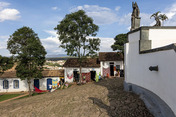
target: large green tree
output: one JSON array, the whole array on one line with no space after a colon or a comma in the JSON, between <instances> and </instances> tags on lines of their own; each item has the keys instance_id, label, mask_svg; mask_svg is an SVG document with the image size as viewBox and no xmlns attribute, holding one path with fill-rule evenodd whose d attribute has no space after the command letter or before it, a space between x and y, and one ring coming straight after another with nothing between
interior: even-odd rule
<instances>
[{"instance_id":1,"label":"large green tree","mask_svg":"<svg viewBox=\"0 0 176 117\"><path fill-rule=\"evenodd\" d=\"M100 39L98 38L90 38L90 36L93 37L97 35L98 27L97 25L93 23L93 19L87 16L83 10L79 10L79 11L69 14L66 15L64 19L60 22L55 29L56 31L57 29L57 34L59 35L59 39L61 42L61 43L60 47L64 48L67 53L67 55L71 56L75 56L78 57L80 69L80 82L82 79L82 75L81 77L82 71L81 73L82 67L82 63L85 59L86 57L91 56L95 56L97 51L99 50L100 43Z\"/></svg>"},{"instance_id":2,"label":"large green tree","mask_svg":"<svg viewBox=\"0 0 176 117\"><path fill-rule=\"evenodd\" d=\"M13 59L12 57L8 58L10 57L4 57L0 55L0 74L1 76L4 72L5 71L13 67L14 64Z\"/></svg>"},{"instance_id":3,"label":"large green tree","mask_svg":"<svg viewBox=\"0 0 176 117\"><path fill-rule=\"evenodd\" d=\"M113 45L111 45L111 47L113 50L114 51L118 50L122 52L123 54L124 52L124 44L127 43L127 34L118 34L114 39L115 41Z\"/></svg>"},{"instance_id":4,"label":"large green tree","mask_svg":"<svg viewBox=\"0 0 176 117\"><path fill-rule=\"evenodd\" d=\"M10 37L8 41L7 49L9 50L11 54L12 54L17 57L16 58L17 63L16 70L17 77L21 78L23 80L27 79L27 81L29 89L29 96L33 95L32 94L31 89L31 82L33 78L42 78L42 74L43 66L44 65L46 52L40 41L38 36L37 35L31 28L27 27L22 27L13 33Z\"/></svg>"}]
</instances>

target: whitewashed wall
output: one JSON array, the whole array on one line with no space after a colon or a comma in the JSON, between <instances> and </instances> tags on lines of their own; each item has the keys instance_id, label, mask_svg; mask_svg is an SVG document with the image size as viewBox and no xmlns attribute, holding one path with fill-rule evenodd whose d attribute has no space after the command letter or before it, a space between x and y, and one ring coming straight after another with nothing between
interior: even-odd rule
<instances>
[{"instance_id":1,"label":"whitewashed wall","mask_svg":"<svg viewBox=\"0 0 176 117\"><path fill-rule=\"evenodd\" d=\"M176 29L149 29L149 40L152 40L152 48L155 48L171 44L172 43L176 43Z\"/></svg>"},{"instance_id":2,"label":"whitewashed wall","mask_svg":"<svg viewBox=\"0 0 176 117\"><path fill-rule=\"evenodd\" d=\"M129 34L129 43L128 43L125 45L125 81L126 83L131 83L137 85L151 91L160 97L161 99L164 100L173 111L175 113L176 116L176 94L174 92L176 91L176 70L175 70L175 67L176 67L176 52L174 50L160 51L159 52L147 53L147 54L139 54L139 31L131 34ZM159 43L159 41L156 41L155 39L158 39L159 40L159 37L161 42L166 40L166 37L168 38L169 41L168 42L166 45L176 42L176 32L173 32L169 30L168 33L166 33L167 32L167 30L164 31L163 30L151 30L150 38L150 40L153 39L152 41L153 47L158 47L158 45L163 45L164 43ZM158 65L159 69L158 73L157 71L151 71L149 69L150 66L155 66ZM167 36L165 36L165 38L162 37L161 35L164 35L168 35L168 37ZM171 35L175 35L175 39L174 39L174 36L173 37ZM160 33L161 35L158 34L157 33ZM164 33L164 35L162 34L161 33Z\"/></svg>"},{"instance_id":3,"label":"whitewashed wall","mask_svg":"<svg viewBox=\"0 0 176 117\"><path fill-rule=\"evenodd\" d=\"M28 85L27 80L22 80L19 78L0 78L0 93L5 92L15 92L28 91ZM43 90L47 90L47 79L50 78L53 80L54 80L58 79L56 80L60 81L60 78L58 77L44 77L46 78L39 79L39 89ZM3 82L4 80L8 80L9 82L9 88L7 89L3 89ZM14 80L19 80L19 88L15 89L14 86ZM34 86L34 82L32 79L31 81L31 87L32 91L34 89L33 84Z\"/></svg>"},{"instance_id":4,"label":"whitewashed wall","mask_svg":"<svg viewBox=\"0 0 176 117\"><path fill-rule=\"evenodd\" d=\"M68 83L73 82L73 78L71 79L70 80L67 76L68 73L70 77L72 75L74 70L77 69L75 70L80 71L79 68L70 68L66 67L64 68L65 70L64 69L65 82L70 82ZM100 68L82 68L82 73L87 73L91 71L97 71L95 72L99 74L100 70Z\"/></svg>"},{"instance_id":5,"label":"whitewashed wall","mask_svg":"<svg viewBox=\"0 0 176 117\"><path fill-rule=\"evenodd\" d=\"M124 69L123 66L124 68L123 61L102 61L100 62L101 68L101 75L103 75L103 68L108 68L109 67L110 69L110 62L113 62L114 64L114 66L119 65L120 65L120 69Z\"/></svg>"},{"instance_id":6,"label":"whitewashed wall","mask_svg":"<svg viewBox=\"0 0 176 117\"><path fill-rule=\"evenodd\" d=\"M50 79L60 81L60 78L58 77L44 77L46 78L39 79L39 89L43 90L47 90L47 79Z\"/></svg>"},{"instance_id":7,"label":"whitewashed wall","mask_svg":"<svg viewBox=\"0 0 176 117\"><path fill-rule=\"evenodd\" d=\"M0 92L15 92L28 91L28 87L27 80L22 80L19 78L5 78L7 79L3 78L4 79L0 78ZM3 89L3 82L4 80L8 80L9 82L9 88L7 89ZM14 80L19 80L19 88L15 89L14 88ZM34 84L31 84L31 88L32 86Z\"/></svg>"}]
</instances>

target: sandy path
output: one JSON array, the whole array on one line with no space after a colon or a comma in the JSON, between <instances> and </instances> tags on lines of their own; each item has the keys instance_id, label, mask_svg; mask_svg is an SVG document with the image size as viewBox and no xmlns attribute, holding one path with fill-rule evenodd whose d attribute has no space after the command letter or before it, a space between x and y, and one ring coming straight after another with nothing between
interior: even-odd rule
<instances>
[{"instance_id":1,"label":"sandy path","mask_svg":"<svg viewBox=\"0 0 176 117\"><path fill-rule=\"evenodd\" d=\"M148 111L145 106L143 102L143 101L140 100L138 96L132 93L124 92L123 89L123 79L121 78L117 78L113 79L106 79L97 83L89 83L85 85L79 86L73 86L67 89L62 90L58 90L54 92L23 99L10 101L6 103L2 103L0 106L0 116L3 117L59 117L113 117L115 116L120 117L153 117Z\"/></svg>"}]
</instances>

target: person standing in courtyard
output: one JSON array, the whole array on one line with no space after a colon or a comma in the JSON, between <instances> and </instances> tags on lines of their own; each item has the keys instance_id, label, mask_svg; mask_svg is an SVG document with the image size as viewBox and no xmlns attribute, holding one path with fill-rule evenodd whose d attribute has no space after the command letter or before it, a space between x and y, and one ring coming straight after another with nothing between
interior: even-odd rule
<instances>
[{"instance_id":1,"label":"person standing in courtyard","mask_svg":"<svg viewBox=\"0 0 176 117\"><path fill-rule=\"evenodd\" d=\"M51 92L52 86L51 84L47 85L49 86L49 92Z\"/></svg>"}]
</instances>

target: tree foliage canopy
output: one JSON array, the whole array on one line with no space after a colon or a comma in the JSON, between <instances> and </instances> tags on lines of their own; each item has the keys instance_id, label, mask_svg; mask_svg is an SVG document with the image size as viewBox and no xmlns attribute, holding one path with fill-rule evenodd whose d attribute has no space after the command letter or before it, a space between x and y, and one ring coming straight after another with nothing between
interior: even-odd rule
<instances>
[{"instance_id":1,"label":"tree foliage canopy","mask_svg":"<svg viewBox=\"0 0 176 117\"><path fill-rule=\"evenodd\" d=\"M14 64L13 59L12 57L8 58L10 57L2 57L0 54L0 74L3 74L3 72L13 67Z\"/></svg>"},{"instance_id":2,"label":"tree foliage canopy","mask_svg":"<svg viewBox=\"0 0 176 117\"><path fill-rule=\"evenodd\" d=\"M29 91L30 90L30 86L31 80L29 79L36 78L42 78L42 75L43 65L45 61L45 58L46 52L40 41L38 36L37 35L31 28L27 27L22 27L13 33L10 37L8 41L7 49L11 52L10 53L16 56L17 65L16 68L16 73L18 78L19 76L22 80L27 79L29 87Z\"/></svg>"},{"instance_id":3,"label":"tree foliage canopy","mask_svg":"<svg viewBox=\"0 0 176 117\"><path fill-rule=\"evenodd\" d=\"M31 28L27 27L22 27L13 33L10 37L8 41L8 45L7 48L10 52L11 54L16 55L18 63L16 68L17 72L17 76L23 79L28 78L41 78L41 71L43 67L42 67L45 61L45 58L46 52L40 41L38 36L37 35Z\"/></svg>"},{"instance_id":4,"label":"tree foliage canopy","mask_svg":"<svg viewBox=\"0 0 176 117\"><path fill-rule=\"evenodd\" d=\"M100 43L100 39L98 38L89 38L89 36L96 36L98 30L98 26L93 23L93 19L87 16L83 10L79 10L79 11L66 15L64 19L60 22L55 29L56 31L57 29L57 34L59 35L59 39L61 42L61 43L60 47L64 48L67 53L67 55L73 56L77 56L79 58L83 58L86 56L92 56L96 54L96 50L97 52L99 49Z\"/></svg>"},{"instance_id":5,"label":"tree foliage canopy","mask_svg":"<svg viewBox=\"0 0 176 117\"><path fill-rule=\"evenodd\" d=\"M117 35L114 39L115 41L113 45L111 45L111 48L114 50L112 51L120 50L123 54L124 52L124 44L127 43L127 34L121 34Z\"/></svg>"}]
</instances>

